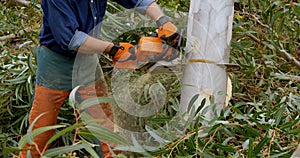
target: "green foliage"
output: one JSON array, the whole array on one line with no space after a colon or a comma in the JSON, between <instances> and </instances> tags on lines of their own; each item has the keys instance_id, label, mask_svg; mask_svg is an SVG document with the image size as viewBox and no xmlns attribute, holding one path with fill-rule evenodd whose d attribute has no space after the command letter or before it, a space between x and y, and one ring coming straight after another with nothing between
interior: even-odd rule
<instances>
[{"instance_id":1,"label":"green foliage","mask_svg":"<svg viewBox=\"0 0 300 158\"><path fill-rule=\"evenodd\" d=\"M178 94L179 84L168 87L169 93L175 94L168 96L168 105L160 115L149 120L153 126L144 128L157 143L160 149L154 152L148 152L133 138L134 146L118 147L124 150L140 153L146 156L169 157L284 157L290 157L299 141L300 123L300 97L299 69L293 60L287 59L287 52L299 61L300 57L299 29L300 3L295 1L279 1L269 0L257 1L243 0L235 4L235 11L230 62L241 64L242 69L239 73L231 74L233 86L233 97L229 106L222 111L220 116L211 121L206 120L201 110L203 106L196 109L189 105L189 109L192 113L183 126L186 130L174 134L174 128L160 129L155 128L171 120L175 113L179 111ZM0 1L0 14L3 19L0 23L0 37L11 35L18 35L0 42L0 76L1 80L0 91L0 157L10 157L17 154L20 149L27 141L32 142L32 137L43 131L55 129L57 134L50 141L54 145L43 154L50 157L59 157L91 155L93 157L97 157L96 149L97 145L92 141L95 136L124 145L127 143L123 138L100 127L95 127L97 122L76 122L74 114L75 102L70 102L74 106L64 105L59 116L59 125L47 127L27 132L28 126L27 119L34 87L35 69L35 51L38 42L37 37L41 24L41 7L36 1L32 1L31 5L25 7L9 1ZM107 23L103 24L101 37L104 39L136 42L142 33L147 35L154 31L155 24L152 20L147 24L148 17L131 12L125 16L117 16L123 8L110 1L108 8ZM158 1L165 9L166 14L172 17L185 16L182 12L187 12L189 7L189 1L180 0ZM114 101L107 98L103 100L99 99L90 100L81 104L85 107L99 101ZM138 19L133 28L127 28L126 21L135 21ZM105 58L100 62L104 65L110 65L109 59ZM183 114L174 120L180 123L185 115ZM79 141L74 142L74 135L79 137ZM104 69L104 73L110 75L110 70ZM89 117L83 113L80 117ZM147 94L145 93L144 97L147 102ZM109 29L113 25L115 30Z\"/></svg>"},{"instance_id":2,"label":"green foliage","mask_svg":"<svg viewBox=\"0 0 300 158\"><path fill-rule=\"evenodd\" d=\"M284 115L284 113L289 113L289 107L293 107L299 105L299 102L290 104L289 100L284 104L286 100L283 100L275 105L280 107L272 111L271 116L267 116L268 110L262 105L247 103L243 102L239 102L224 109L219 117L211 121L205 120L203 113L192 112L196 110L191 108L190 109L190 114L188 119L192 118L193 122L189 122L184 135L180 137L177 135L173 135L175 141L167 143L163 138L165 134L175 133L172 131L148 130L149 134L155 132L155 134L150 134L154 140L164 145L160 150L153 152L149 152L149 154L159 157L194 157L198 156L207 157L277 157L279 156L290 157L293 152L294 147L297 141L299 141L299 109L291 115ZM142 152L138 144L130 147L130 151ZM201 106L195 111L200 111L203 106ZM242 113L243 109L248 109L243 112ZM201 104L204 105L204 100ZM281 123L276 124L277 121Z\"/></svg>"},{"instance_id":3,"label":"green foliage","mask_svg":"<svg viewBox=\"0 0 300 158\"><path fill-rule=\"evenodd\" d=\"M173 11L177 11L188 12L190 7L190 1L184 0L171 0L167 1L161 0L157 0L157 3L160 4L161 7L164 8L166 7L172 10Z\"/></svg>"}]
</instances>

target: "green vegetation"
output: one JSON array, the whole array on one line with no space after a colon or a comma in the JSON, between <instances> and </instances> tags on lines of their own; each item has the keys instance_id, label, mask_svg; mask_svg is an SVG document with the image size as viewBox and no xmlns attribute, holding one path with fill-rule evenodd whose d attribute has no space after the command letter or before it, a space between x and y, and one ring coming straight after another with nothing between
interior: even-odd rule
<instances>
[{"instance_id":1,"label":"green vegetation","mask_svg":"<svg viewBox=\"0 0 300 158\"><path fill-rule=\"evenodd\" d=\"M228 107L224 108L220 116L214 120L208 122L201 113L190 115L191 123L186 125L188 130L180 132L176 135L169 135L173 142L162 142L163 134L171 131L156 130L156 133L152 132L151 136L161 145L161 149L155 152L142 152L138 154L150 155L160 157L267 157L290 157L300 141L300 67L299 63L300 57L300 2L284 0L279 1L271 0L243 0L235 4L235 11L230 62L240 64L242 68L240 72L230 74L233 86L233 96ZM35 68L35 54L38 43L37 37L41 26L41 8L37 1L33 0L29 6L24 6L12 1L0 1L0 12L1 16L0 27L0 76L1 80L0 89L0 157L12 157L18 154L18 147L23 144L26 139L20 139L27 133L29 142L33 140L31 136L48 129L57 129L57 135L50 140L52 144L51 149L43 153L48 157L71 155L76 152L77 156L90 155L95 158L96 151L90 140L93 136L90 132L98 133L97 137L120 143L125 141L117 135L107 132L101 128L94 128L94 122L77 122L74 112L75 103L71 102L64 105L59 116L59 125L42 129L38 131L27 131L28 127L27 119L34 88ZM167 1L159 0L162 6L170 8L166 11L170 14L186 12L190 6L187 0L171 0ZM124 25L121 17L115 16L122 8L111 2L109 6L109 13L107 17L110 25L116 26L120 31ZM171 115L170 111L178 111L178 91L179 85L167 89L172 95L168 96L168 107L161 115ZM130 32L118 38L124 40L136 41L136 33ZM75 107L88 106L92 102L107 101L107 97L85 102ZM112 66L109 59L103 55L102 65L109 67ZM106 79L110 81L111 69L105 68ZM169 118L155 118L152 122L161 123ZM129 151L138 151L139 145L135 143ZM78 135L79 141L73 146L74 135ZM107 39L115 39L106 31L108 36L102 35ZM145 22L139 22L138 26L145 26ZM145 33L143 29L136 32ZM80 127L87 127L84 129L76 130ZM164 80L169 81L170 77Z\"/></svg>"}]
</instances>

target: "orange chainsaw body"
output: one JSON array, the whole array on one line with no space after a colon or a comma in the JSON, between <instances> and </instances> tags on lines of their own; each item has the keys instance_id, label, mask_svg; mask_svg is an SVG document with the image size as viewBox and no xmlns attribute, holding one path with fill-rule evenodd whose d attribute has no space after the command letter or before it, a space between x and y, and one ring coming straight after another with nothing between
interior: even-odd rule
<instances>
[{"instance_id":1,"label":"orange chainsaw body","mask_svg":"<svg viewBox=\"0 0 300 158\"><path fill-rule=\"evenodd\" d=\"M133 70L137 69L137 60L129 60L125 62L116 62L115 64L115 68L122 69L126 69Z\"/></svg>"},{"instance_id":2,"label":"orange chainsaw body","mask_svg":"<svg viewBox=\"0 0 300 158\"><path fill-rule=\"evenodd\" d=\"M146 37L144 36L140 38L139 44L136 53L137 60L143 62L148 62L152 60L156 60L154 59L164 51L163 44L162 40L158 37ZM166 56L170 55L172 53L170 48L167 52L165 55Z\"/></svg>"},{"instance_id":3,"label":"orange chainsaw body","mask_svg":"<svg viewBox=\"0 0 300 158\"><path fill-rule=\"evenodd\" d=\"M139 42L137 48L135 48L135 51L121 57L120 58L115 64L115 68L128 69L134 70L138 69L139 62L143 63L147 63L156 62L163 60L168 61L173 60L171 59L178 56L175 55L171 53L174 53L175 48L171 47L164 43L162 39L160 37L154 36L150 37L142 36L139 40ZM180 38L178 43L181 43L182 39L183 38ZM178 47L180 46L179 44Z\"/></svg>"}]
</instances>

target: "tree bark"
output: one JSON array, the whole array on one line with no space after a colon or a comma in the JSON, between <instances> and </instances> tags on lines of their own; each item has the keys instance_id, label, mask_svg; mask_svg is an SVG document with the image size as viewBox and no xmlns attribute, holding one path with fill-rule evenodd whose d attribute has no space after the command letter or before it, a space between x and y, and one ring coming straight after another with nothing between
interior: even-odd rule
<instances>
[{"instance_id":1,"label":"tree bark","mask_svg":"<svg viewBox=\"0 0 300 158\"><path fill-rule=\"evenodd\" d=\"M214 61L218 63L229 63L230 44L232 33L232 26L234 7L233 9L234 0L191 0L190 11L189 16L187 33L186 60L193 59L202 59ZM216 115L218 115L223 107L225 102L228 76L226 70L215 64L205 63L188 63L184 69L183 76L183 87L181 93L181 107L183 112L187 112L187 108L191 98L199 93L199 97L194 105L196 109L204 98L214 97L215 108L212 102L206 101L206 105L202 111L208 119L212 119Z\"/></svg>"},{"instance_id":2,"label":"tree bark","mask_svg":"<svg viewBox=\"0 0 300 158\"><path fill-rule=\"evenodd\" d=\"M300 158L300 146L299 144L297 148L291 157L292 158Z\"/></svg>"}]
</instances>

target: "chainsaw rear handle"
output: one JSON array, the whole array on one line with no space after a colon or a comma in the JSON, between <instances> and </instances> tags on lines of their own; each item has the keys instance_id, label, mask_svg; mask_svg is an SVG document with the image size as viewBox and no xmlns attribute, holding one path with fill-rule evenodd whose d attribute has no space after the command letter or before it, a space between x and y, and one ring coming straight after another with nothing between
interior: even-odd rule
<instances>
[{"instance_id":1,"label":"chainsaw rear handle","mask_svg":"<svg viewBox=\"0 0 300 158\"><path fill-rule=\"evenodd\" d=\"M136 51L134 46L130 47L124 47L124 50L120 51L120 54L118 51L117 53L113 59L114 66L115 68L124 69L128 69L135 70L137 67L137 61L136 54L135 56Z\"/></svg>"},{"instance_id":2,"label":"chainsaw rear handle","mask_svg":"<svg viewBox=\"0 0 300 158\"><path fill-rule=\"evenodd\" d=\"M124 50L125 48L124 47L120 45L121 44L117 42L113 42L113 46L110 50L108 54L112 57L114 57L119 50L119 49Z\"/></svg>"},{"instance_id":3,"label":"chainsaw rear handle","mask_svg":"<svg viewBox=\"0 0 300 158\"><path fill-rule=\"evenodd\" d=\"M113 42L114 45L112 47L108 53L112 58L114 65L117 62L122 61L131 60L129 59L135 60L134 58L135 54L134 47L132 44L124 42L119 43L117 42Z\"/></svg>"},{"instance_id":4,"label":"chainsaw rear handle","mask_svg":"<svg viewBox=\"0 0 300 158\"><path fill-rule=\"evenodd\" d=\"M131 55L127 58L122 60L117 60L117 62L125 62L131 60L136 60L137 59L135 53L135 49L136 48L132 47L128 49L128 51L130 54Z\"/></svg>"}]
</instances>

